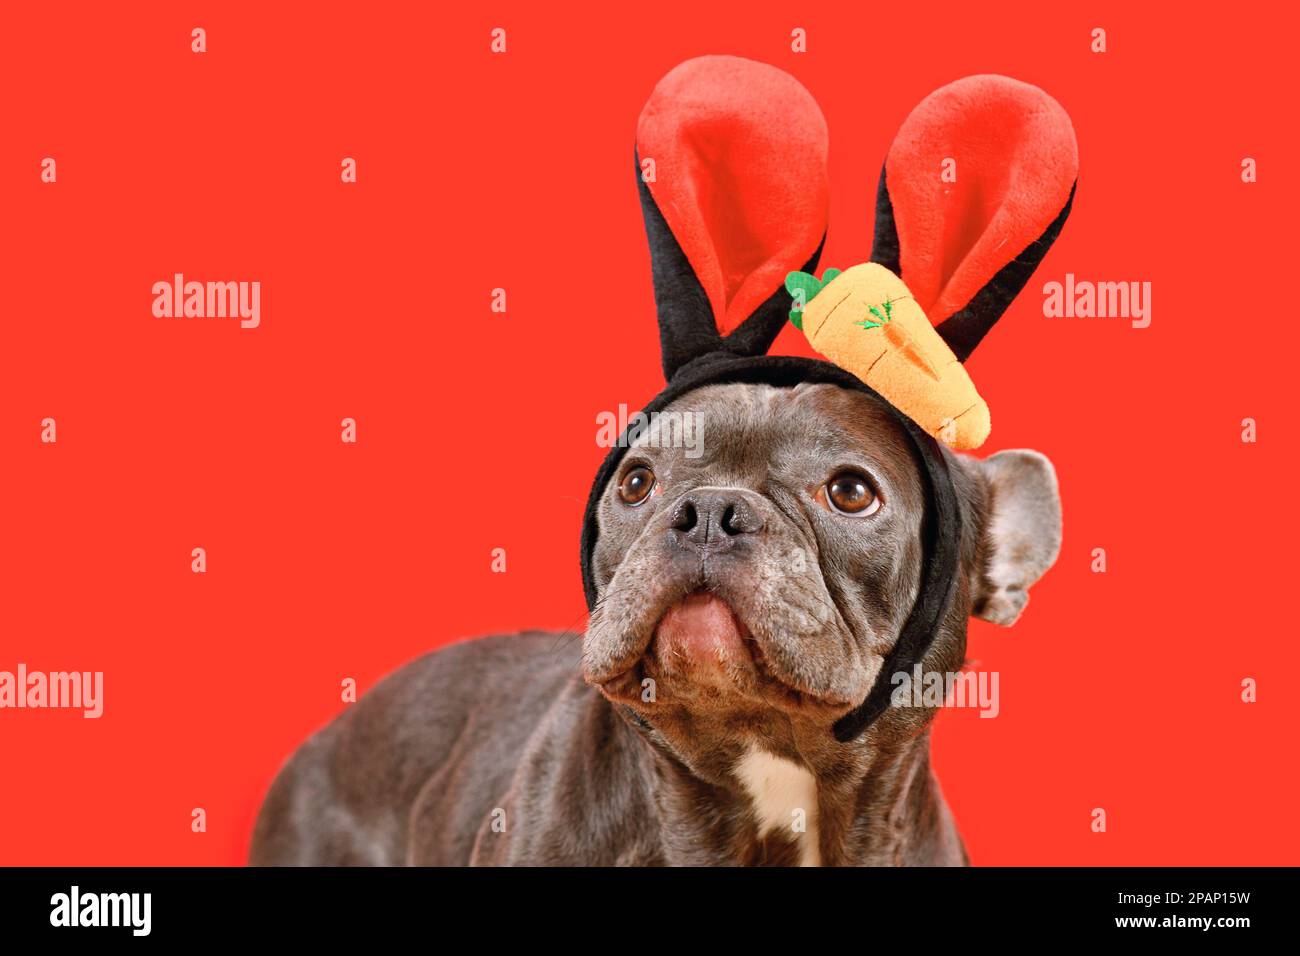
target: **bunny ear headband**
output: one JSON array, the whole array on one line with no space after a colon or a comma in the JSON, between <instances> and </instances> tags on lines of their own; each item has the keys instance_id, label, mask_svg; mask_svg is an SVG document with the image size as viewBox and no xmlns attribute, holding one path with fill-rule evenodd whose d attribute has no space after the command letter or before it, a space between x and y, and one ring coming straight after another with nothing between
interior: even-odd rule
<instances>
[{"instance_id":1,"label":"bunny ear headband","mask_svg":"<svg viewBox=\"0 0 1300 956\"><path fill-rule=\"evenodd\" d=\"M826 231L829 201L826 122L810 93L791 76L772 66L734 57L707 56L684 62L662 78L642 111L637 130L637 177L651 256L666 389L642 409L648 415L701 386L741 381L786 386L823 381L872 395L892 412L911 440L927 496L921 592L866 701L836 724L835 736L844 742L859 736L888 707L891 675L921 662L948 609L959 570L960 512L939 440L957 449L976 449L989 434L989 412L962 364L1018 294L1059 233L1072 203L1078 163L1073 127L1061 106L1036 87L1000 75L971 76L928 95L908 116L889 150L879 182L874 240L870 262L815 274ZM627 449L621 440L603 463L588 502L581 541L584 584L589 609L598 597L591 567L600 497ZM793 322L827 361L765 354L787 320Z\"/></svg>"}]
</instances>

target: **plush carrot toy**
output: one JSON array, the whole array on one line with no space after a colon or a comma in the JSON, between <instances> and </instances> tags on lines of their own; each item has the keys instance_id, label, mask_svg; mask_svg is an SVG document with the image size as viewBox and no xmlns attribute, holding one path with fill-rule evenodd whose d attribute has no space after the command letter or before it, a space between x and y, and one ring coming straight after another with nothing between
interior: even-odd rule
<instances>
[{"instance_id":1,"label":"plush carrot toy","mask_svg":"<svg viewBox=\"0 0 1300 956\"><path fill-rule=\"evenodd\" d=\"M820 281L805 272L792 272L785 281L797 307L791 313L793 324L802 329L813 348L835 364L857 375L933 436L960 450L978 448L991 431L989 410L960 362L936 331L901 279L877 263L864 263L843 272L829 268Z\"/></svg>"}]
</instances>

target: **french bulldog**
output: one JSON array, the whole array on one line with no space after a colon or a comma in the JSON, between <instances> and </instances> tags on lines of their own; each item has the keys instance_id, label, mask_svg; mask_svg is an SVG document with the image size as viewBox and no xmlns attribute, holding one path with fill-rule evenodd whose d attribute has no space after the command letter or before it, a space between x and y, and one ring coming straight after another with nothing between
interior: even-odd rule
<instances>
[{"instance_id":1,"label":"french bulldog","mask_svg":"<svg viewBox=\"0 0 1300 956\"><path fill-rule=\"evenodd\" d=\"M963 865L968 856L929 762L932 707L892 706L857 739L839 743L830 728L864 699L878 677L920 588L925 502L917 462L898 420L869 395L824 383L784 387L730 382L696 389L669 406L704 423L707 439L692 457L648 430L630 448L598 499L599 534L592 564L599 595L584 636L531 633L469 641L424 656L384 680L302 747L279 773L256 822L250 862L265 865ZM945 618L923 661L925 671L957 672L963 665L969 615L1010 626L1025 608L1029 589L1056 560L1062 529L1053 466L1036 451L1004 451L982 460L944 450L961 509L960 574Z\"/></svg>"}]
</instances>

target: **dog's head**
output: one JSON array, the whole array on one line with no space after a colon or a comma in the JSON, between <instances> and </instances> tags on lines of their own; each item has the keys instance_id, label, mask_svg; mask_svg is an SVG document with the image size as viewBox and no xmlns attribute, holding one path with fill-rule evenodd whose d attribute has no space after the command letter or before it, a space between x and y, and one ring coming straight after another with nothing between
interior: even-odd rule
<instances>
[{"instance_id":1,"label":"dog's head","mask_svg":"<svg viewBox=\"0 0 1300 956\"><path fill-rule=\"evenodd\" d=\"M628 450L598 497L599 532L591 564L599 596L584 643L584 676L693 766L759 741L779 753L794 747L794 737L830 736L830 726L867 697L920 591L925 495L913 448L894 416L870 395L823 383L782 388L731 383L696 389L668 407ZM1060 538L1060 513L1054 473L1048 460L1034 452L1012 450L986 460L949 456L962 515L961 579L942 629L925 660L927 670L960 670L969 613L1008 626L1020 615L1030 587L1055 560ZM912 734L931 714L923 711L880 723ZM702 441L667 441L683 431L658 425L686 420Z\"/></svg>"},{"instance_id":2,"label":"dog's head","mask_svg":"<svg viewBox=\"0 0 1300 956\"><path fill-rule=\"evenodd\" d=\"M1044 91L1003 76L968 77L936 91L911 112L889 150L880 180L871 267L813 274L826 234L829 200L827 123L807 89L776 68L732 57L702 57L677 66L656 86L637 126L638 184L652 262L666 392L648 405L696 441L671 441L653 421L608 457L589 502L583 541L585 585L592 613L584 649L585 676L656 740L677 753L706 779L718 778L746 744L810 763L810 747L834 755L866 725L875 744L921 734L932 711L880 707L880 681L892 650L932 671L960 670L969 614L1011 624L1059 547L1059 506L1052 466L1034 452L1004 452L979 461L938 448L935 438L973 449L987 432L988 412L961 365L1014 299L1061 229L1072 201L1078 153L1069 117ZM789 319L803 329L810 344L837 365L763 355Z\"/></svg>"}]
</instances>

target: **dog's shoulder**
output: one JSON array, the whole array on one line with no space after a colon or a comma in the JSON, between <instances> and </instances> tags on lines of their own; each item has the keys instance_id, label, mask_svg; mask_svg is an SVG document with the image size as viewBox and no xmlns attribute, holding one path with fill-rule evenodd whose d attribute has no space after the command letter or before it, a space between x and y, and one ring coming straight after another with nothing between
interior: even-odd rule
<instances>
[{"instance_id":1,"label":"dog's shoulder","mask_svg":"<svg viewBox=\"0 0 1300 956\"><path fill-rule=\"evenodd\" d=\"M428 789L465 790L461 800L487 798L506 784L533 728L568 683L581 683L581 635L527 632L465 641L425 654L387 676L303 745L282 768L269 792L255 828L251 858L254 863L399 863L407 856L407 814Z\"/></svg>"}]
</instances>

